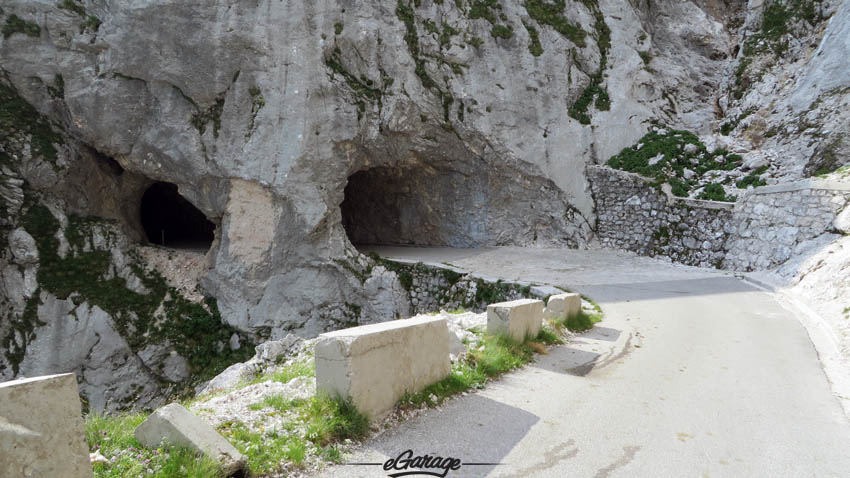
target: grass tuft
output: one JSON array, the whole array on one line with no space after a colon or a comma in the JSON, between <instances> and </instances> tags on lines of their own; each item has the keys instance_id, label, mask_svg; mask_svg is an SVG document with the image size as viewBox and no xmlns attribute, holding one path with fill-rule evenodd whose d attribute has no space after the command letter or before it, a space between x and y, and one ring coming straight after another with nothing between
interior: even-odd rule
<instances>
[{"instance_id":1,"label":"grass tuft","mask_svg":"<svg viewBox=\"0 0 850 478\"><path fill-rule=\"evenodd\" d=\"M95 478L127 478L141 476L160 478L184 477L189 478L224 478L216 462L209 458L196 455L193 451L177 447L173 448L160 447L154 450L143 448L133 436L134 429L148 417L145 413L130 414L111 416L92 414L87 416L85 422L87 440L91 451L98 451L111 461L107 464L94 464L93 469Z\"/></svg>"},{"instance_id":2,"label":"grass tuft","mask_svg":"<svg viewBox=\"0 0 850 478\"><path fill-rule=\"evenodd\" d=\"M578 314L566 318L563 322L565 327L569 330L575 332L581 332L589 330L593 327L594 322L591 316L581 310Z\"/></svg>"},{"instance_id":3,"label":"grass tuft","mask_svg":"<svg viewBox=\"0 0 850 478\"><path fill-rule=\"evenodd\" d=\"M368 431L368 418L357 410L353 403L349 400L343 400L325 395L318 395L308 402L303 414L307 427L307 438L319 446L325 446L329 444L347 439L357 439L363 437Z\"/></svg>"}]
</instances>

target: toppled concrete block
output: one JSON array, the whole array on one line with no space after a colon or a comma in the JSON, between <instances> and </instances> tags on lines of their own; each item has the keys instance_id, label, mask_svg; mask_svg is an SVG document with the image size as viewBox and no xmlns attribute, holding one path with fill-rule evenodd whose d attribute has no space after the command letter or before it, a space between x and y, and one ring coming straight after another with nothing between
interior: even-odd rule
<instances>
[{"instance_id":1,"label":"toppled concrete block","mask_svg":"<svg viewBox=\"0 0 850 478\"><path fill-rule=\"evenodd\" d=\"M0 477L42 477L91 478L93 474L86 440L76 379L73 373L15 380L0 383Z\"/></svg>"},{"instance_id":2,"label":"toppled concrete block","mask_svg":"<svg viewBox=\"0 0 850 478\"><path fill-rule=\"evenodd\" d=\"M206 422L193 414L177 403L173 403L158 409L136 428L134 436L143 445L150 448L155 448L162 444L184 447L205 455L219 462L224 473L229 476L243 469L246 464L246 459L241 453Z\"/></svg>"},{"instance_id":3,"label":"toppled concrete block","mask_svg":"<svg viewBox=\"0 0 850 478\"><path fill-rule=\"evenodd\" d=\"M379 419L386 415L405 393L415 393L449 375L451 371L449 355L449 332L444 318L434 317L425 317L385 322L340 330L320 335L315 347L317 391L346 399L350 398L359 411L372 419Z\"/></svg>"},{"instance_id":4,"label":"toppled concrete block","mask_svg":"<svg viewBox=\"0 0 850 478\"><path fill-rule=\"evenodd\" d=\"M522 343L528 338L534 338L539 334L542 324L544 304L541 300L531 299L521 299L513 301L491 304L487 306L487 332L496 335L504 335Z\"/></svg>"},{"instance_id":5,"label":"toppled concrete block","mask_svg":"<svg viewBox=\"0 0 850 478\"><path fill-rule=\"evenodd\" d=\"M581 295L574 293L563 293L550 296L544 312L544 317L548 319L561 319L577 315L581 310Z\"/></svg>"}]
</instances>

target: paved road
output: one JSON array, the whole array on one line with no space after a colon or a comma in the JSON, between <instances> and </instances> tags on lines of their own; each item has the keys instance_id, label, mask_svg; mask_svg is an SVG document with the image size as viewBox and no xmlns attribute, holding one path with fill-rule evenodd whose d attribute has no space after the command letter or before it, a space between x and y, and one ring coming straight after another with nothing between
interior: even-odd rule
<instances>
[{"instance_id":1,"label":"paved road","mask_svg":"<svg viewBox=\"0 0 850 478\"><path fill-rule=\"evenodd\" d=\"M730 276L613 252L507 248L476 250L382 248L382 255L434 262L444 262L485 275L562 285L593 297L603 306L607 317L596 329L477 393L462 397L371 439L348 461L381 462L406 450L457 457L467 462L504 463L497 466L464 466L449 477L850 477L850 425L830 388L805 329L770 296ZM386 477L386 473L376 466L338 466L326 470L326 477Z\"/></svg>"}]
</instances>

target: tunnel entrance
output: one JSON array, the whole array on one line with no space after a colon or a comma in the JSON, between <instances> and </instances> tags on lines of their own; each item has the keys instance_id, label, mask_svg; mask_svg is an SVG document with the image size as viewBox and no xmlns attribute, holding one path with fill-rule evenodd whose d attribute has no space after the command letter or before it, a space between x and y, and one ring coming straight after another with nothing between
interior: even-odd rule
<instances>
[{"instance_id":1,"label":"tunnel entrance","mask_svg":"<svg viewBox=\"0 0 850 478\"><path fill-rule=\"evenodd\" d=\"M486 193L487 175L445 167L416 163L407 165L375 167L357 172L349 177L341 206L342 222L350 241L355 245L404 245L427 246L474 247L486 243L488 198Z\"/></svg>"},{"instance_id":2,"label":"tunnel entrance","mask_svg":"<svg viewBox=\"0 0 850 478\"><path fill-rule=\"evenodd\" d=\"M203 213L178 193L177 185L165 182L157 182L150 186L143 194L140 207L140 217L142 226L149 242L171 248L196 250L206 252L210 247L214 238L215 224L208 220Z\"/></svg>"}]
</instances>

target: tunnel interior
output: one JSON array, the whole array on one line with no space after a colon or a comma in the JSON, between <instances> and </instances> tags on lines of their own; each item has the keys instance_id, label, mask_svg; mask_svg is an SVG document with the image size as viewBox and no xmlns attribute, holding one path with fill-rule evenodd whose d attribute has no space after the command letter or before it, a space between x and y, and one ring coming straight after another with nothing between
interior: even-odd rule
<instances>
[{"instance_id":1,"label":"tunnel interior","mask_svg":"<svg viewBox=\"0 0 850 478\"><path fill-rule=\"evenodd\" d=\"M382 166L359 171L349 176L341 206L342 222L349 240L356 246L379 245L447 246L454 247L476 247L487 241L487 176L453 167L415 164Z\"/></svg>"},{"instance_id":2,"label":"tunnel interior","mask_svg":"<svg viewBox=\"0 0 850 478\"><path fill-rule=\"evenodd\" d=\"M148 187L142 196L140 208L140 217L142 226L149 242L154 244L177 249L190 249L204 252L209 249L214 239L215 225L198 209L178 193L177 185L165 182L157 182Z\"/></svg>"}]
</instances>

